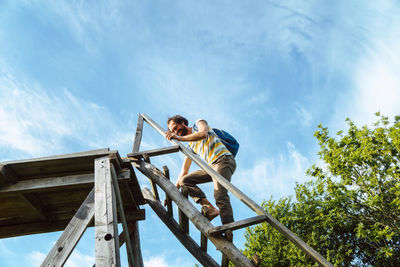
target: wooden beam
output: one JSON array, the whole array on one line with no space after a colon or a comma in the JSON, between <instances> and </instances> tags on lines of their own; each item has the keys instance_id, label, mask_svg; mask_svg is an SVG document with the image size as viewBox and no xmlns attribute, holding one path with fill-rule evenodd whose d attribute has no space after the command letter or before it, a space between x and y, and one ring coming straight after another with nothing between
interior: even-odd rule
<instances>
[{"instance_id":1,"label":"wooden beam","mask_svg":"<svg viewBox=\"0 0 400 267\"><path fill-rule=\"evenodd\" d=\"M189 234L189 220L187 216L185 214L181 209L178 209L179 224L181 231L185 234ZM188 194L184 191L182 189L182 194L187 200L188 198Z\"/></svg>"},{"instance_id":2,"label":"wooden beam","mask_svg":"<svg viewBox=\"0 0 400 267\"><path fill-rule=\"evenodd\" d=\"M207 236L202 233L201 234L201 250L205 252L207 252L208 241Z\"/></svg>"},{"instance_id":3,"label":"wooden beam","mask_svg":"<svg viewBox=\"0 0 400 267\"><path fill-rule=\"evenodd\" d=\"M152 165L143 161L136 162L133 162L134 166L145 175L156 182L165 192L169 194L171 198L199 230L203 233L207 235L208 231L214 227L208 219L207 219L191 204L189 200L185 198L173 184L164 177L160 170L159 170ZM223 253L227 255L232 262L237 266L246 266L253 267L249 259L246 258L233 244L223 237L219 236L207 236L212 243Z\"/></svg>"},{"instance_id":4,"label":"wooden beam","mask_svg":"<svg viewBox=\"0 0 400 267\"><path fill-rule=\"evenodd\" d=\"M145 209L141 209L137 211L129 211L126 215L126 219L129 223L129 221L134 221L145 220L146 216L145 215Z\"/></svg>"},{"instance_id":5,"label":"wooden beam","mask_svg":"<svg viewBox=\"0 0 400 267\"><path fill-rule=\"evenodd\" d=\"M180 228L176 221L167 213L161 203L157 200L154 197L148 188L143 188L142 192L145 198L150 206L165 224L188 251L204 266L219 266L217 262L205 252L201 250L199 246L196 243L190 236L185 234L180 231Z\"/></svg>"},{"instance_id":6,"label":"wooden beam","mask_svg":"<svg viewBox=\"0 0 400 267\"><path fill-rule=\"evenodd\" d=\"M0 185L9 184L13 184L17 182L18 181L18 177L16 173L14 171L11 166L2 164L0 164Z\"/></svg>"},{"instance_id":7,"label":"wooden beam","mask_svg":"<svg viewBox=\"0 0 400 267\"><path fill-rule=\"evenodd\" d=\"M71 175L67 176L53 177L48 178L32 179L20 181L15 184L9 185L4 186L0 188L0 195L7 193L27 193L46 190L51 190L57 188L64 188L71 187L79 185L94 185L94 173L89 174ZM119 181L130 181L129 173L129 169L122 169L122 170L119 176Z\"/></svg>"},{"instance_id":8,"label":"wooden beam","mask_svg":"<svg viewBox=\"0 0 400 267\"><path fill-rule=\"evenodd\" d=\"M150 179L149 178L150 182L152 189L154 195L157 200L160 201L160 200L158 192L157 185L153 180ZM152 163L150 161L150 159L147 154L144 154L143 157L144 161L148 163Z\"/></svg>"},{"instance_id":9,"label":"wooden beam","mask_svg":"<svg viewBox=\"0 0 400 267\"><path fill-rule=\"evenodd\" d=\"M26 163L36 162L40 161L57 160L62 159L60 160L79 157L94 156L103 156L108 154L117 153L117 151L110 151L109 148L103 148L101 149L93 150L75 153L65 154L56 155L47 157L43 157L30 159L20 160L2 162L2 164L7 164Z\"/></svg>"},{"instance_id":10,"label":"wooden beam","mask_svg":"<svg viewBox=\"0 0 400 267\"><path fill-rule=\"evenodd\" d=\"M131 241L133 245L133 250L135 262L136 266L141 267L143 267L143 260L141 250L140 243L139 226L137 221L133 221L135 222L128 222L128 227L132 227L133 231L134 232L130 235Z\"/></svg>"},{"instance_id":11,"label":"wooden beam","mask_svg":"<svg viewBox=\"0 0 400 267\"><path fill-rule=\"evenodd\" d=\"M162 155L166 154L175 153L179 151L180 149L178 145L176 145L172 146L158 149L155 149L138 152L132 152L126 155L129 157L138 158L143 158L143 154L145 154L150 157Z\"/></svg>"},{"instance_id":12,"label":"wooden beam","mask_svg":"<svg viewBox=\"0 0 400 267\"><path fill-rule=\"evenodd\" d=\"M169 196L167 195L169 194L165 194L166 196L166 200L165 200L167 204L167 211L170 216L173 216L173 213L172 202ZM170 180L170 176L168 167L167 166L163 166L163 175L169 180Z\"/></svg>"},{"instance_id":13,"label":"wooden beam","mask_svg":"<svg viewBox=\"0 0 400 267\"><path fill-rule=\"evenodd\" d=\"M66 261L78 242L90 223L93 219L94 215L94 189L92 189L66 228L41 265L43 267L63 266Z\"/></svg>"},{"instance_id":14,"label":"wooden beam","mask_svg":"<svg viewBox=\"0 0 400 267\"><path fill-rule=\"evenodd\" d=\"M265 216L261 215L262 216L257 216L250 218L230 223L219 226L216 227L210 230L209 233L211 235L218 235L226 231L227 230L235 230L250 226L256 224L263 222L267 220Z\"/></svg>"},{"instance_id":15,"label":"wooden beam","mask_svg":"<svg viewBox=\"0 0 400 267\"><path fill-rule=\"evenodd\" d=\"M265 215L267 219L266 221L270 224L281 233L288 239L302 250L317 262L323 266L334 266L329 262L316 251L286 227L273 217L269 214L260 206L222 176L219 174L201 159L198 155L194 153L185 146L180 142L174 139L171 139L170 142L175 145L179 145L182 152L193 161L202 169L205 171L211 176L213 180L219 183L255 212L259 215ZM142 115L146 122L150 125L164 137L165 130L156 123L149 117L145 114Z\"/></svg>"},{"instance_id":16,"label":"wooden beam","mask_svg":"<svg viewBox=\"0 0 400 267\"><path fill-rule=\"evenodd\" d=\"M133 147L132 152L138 152L139 150L142 137L143 127L143 118L140 113L138 119L136 131Z\"/></svg>"},{"instance_id":17,"label":"wooden beam","mask_svg":"<svg viewBox=\"0 0 400 267\"><path fill-rule=\"evenodd\" d=\"M19 195L22 200L36 212L41 220L45 222L50 223L54 221L54 215L51 211L47 209L40 199L33 193L28 193L30 194L21 194Z\"/></svg>"},{"instance_id":18,"label":"wooden beam","mask_svg":"<svg viewBox=\"0 0 400 267\"><path fill-rule=\"evenodd\" d=\"M22 223L22 224L3 226L0 227L0 239L5 238L20 236L31 235L29 234L47 233L51 232L64 230L68 224L70 220L63 220L59 221L56 221L51 224L47 222Z\"/></svg>"},{"instance_id":19,"label":"wooden beam","mask_svg":"<svg viewBox=\"0 0 400 267\"><path fill-rule=\"evenodd\" d=\"M112 186L111 169L109 157L102 157L95 160L95 261L96 267L104 267L115 266L120 267L120 256L119 251L117 221L115 194Z\"/></svg>"},{"instance_id":20,"label":"wooden beam","mask_svg":"<svg viewBox=\"0 0 400 267\"><path fill-rule=\"evenodd\" d=\"M113 188L115 193L116 199L118 206L119 215L121 223L122 223L123 231L125 234L125 239L127 254L129 267L137 266L134 263L134 257L132 248L132 244L130 238L129 231L125 215L125 212L123 206L123 201L120 193L117 175L115 170L113 164L111 164L111 175Z\"/></svg>"}]
</instances>

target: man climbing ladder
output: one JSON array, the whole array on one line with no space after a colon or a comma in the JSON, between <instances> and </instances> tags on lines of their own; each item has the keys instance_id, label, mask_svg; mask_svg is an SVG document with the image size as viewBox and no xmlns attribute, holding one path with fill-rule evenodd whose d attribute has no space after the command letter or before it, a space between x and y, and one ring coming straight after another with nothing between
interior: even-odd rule
<instances>
[{"instance_id":1,"label":"man climbing ladder","mask_svg":"<svg viewBox=\"0 0 400 267\"><path fill-rule=\"evenodd\" d=\"M201 119L197 120L193 127L188 127L188 120L180 115L176 115L167 119L167 124L169 131L165 133L165 137L169 140L174 139L188 142L191 149L203 159L206 161L209 166L229 181L236 168L236 163L233 155L223 143L223 142L205 120ZM202 212L204 216L211 220L220 215L222 224L230 223L234 221L233 217L233 213L227 189L220 185L217 181L213 181L211 177L203 170L198 170L191 173L188 173L192 160L185 156L180 173L176 182L176 187L186 191L188 195L192 197L194 201L202 206ZM212 180L214 184L214 195L219 212L209 201L204 193L197 185L202 183L211 182ZM227 239L232 240L232 232L227 230L226 235Z\"/></svg>"}]
</instances>

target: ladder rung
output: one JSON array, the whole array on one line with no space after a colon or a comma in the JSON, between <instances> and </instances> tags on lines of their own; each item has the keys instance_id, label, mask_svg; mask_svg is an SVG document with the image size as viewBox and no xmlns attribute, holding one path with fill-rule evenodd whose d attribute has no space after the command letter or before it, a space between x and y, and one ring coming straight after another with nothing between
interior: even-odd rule
<instances>
[{"instance_id":1,"label":"ladder rung","mask_svg":"<svg viewBox=\"0 0 400 267\"><path fill-rule=\"evenodd\" d=\"M148 157L149 157L161 155L178 152L180 149L178 145L173 145L175 146L171 146L163 148L150 150L138 152L132 152L127 155L129 157L142 158L145 153Z\"/></svg>"},{"instance_id":2,"label":"ladder rung","mask_svg":"<svg viewBox=\"0 0 400 267\"><path fill-rule=\"evenodd\" d=\"M208 234L213 236L218 235L226 231L227 230L234 230L242 228L256 224L266 221L266 216L264 215L259 215L261 216L257 216L243 220L238 221L230 223L215 227L213 229L209 230Z\"/></svg>"}]
</instances>

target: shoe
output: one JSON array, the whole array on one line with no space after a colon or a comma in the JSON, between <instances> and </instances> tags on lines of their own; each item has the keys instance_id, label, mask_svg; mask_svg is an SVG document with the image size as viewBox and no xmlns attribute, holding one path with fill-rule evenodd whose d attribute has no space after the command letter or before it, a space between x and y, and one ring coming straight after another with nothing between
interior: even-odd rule
<instances>
[{"instance_id":1,"label":"shoe","mask_svg":"<svg viewBox=\"0 0 400 267\"><path fill-rule=\"evenodd\" d=\"M219 213L212 215L211 215L209 210L207 206L202 206L201 210L201 214L205 217L210 221L211 221L216 217L220 214Z\"/></svg>"}]
</instances>

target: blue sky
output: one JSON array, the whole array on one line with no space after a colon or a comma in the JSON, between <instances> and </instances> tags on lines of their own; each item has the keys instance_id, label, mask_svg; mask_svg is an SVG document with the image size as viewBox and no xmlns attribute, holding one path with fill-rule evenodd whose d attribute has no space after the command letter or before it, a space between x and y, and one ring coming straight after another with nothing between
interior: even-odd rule
<instances>
[{"instance_id":1,"label":"blue sky","mask_svg":"<svg viewBox=\"0 0 400 267\"><path fill-rule=\"evenodd\" d=\"M350 116L358 125L371 124L375 119L374 112L379 111L388 116L399 115L400 83L400 4L395 1L208 1L2 1L0 6L0 161L29 158L82 151L106 147L118 150L123 157L131 151L138 113L146 113L164 127L168 115L182 114L192 122L203 117L212 126L227 130L239 140L241 146L237 159L238 166L232 182L260 204L264 199L285 197L293 194L295 183L306 181L305 170L318 161L318 146L313 134L321 122L333 133L346 127L345 118ZM148 220L140 223L143 254L146 266L192 266L196 263L146 206ZM49 234L0 240L0 261L7 266L38 266L59 236L60 232ZM88 230L66 266L90 266L94 262L93 230ZM168 142L150 128L145 126L142 150L166 146ZM182 155L154 158L156 166L168 165L174 178L179 173ZM255 215L233 197L236 219L242 219ZM243 231L237 231L235 237L236 246L243 248ZM147 179L140 177L141 186L148 186ZM205 188L212 200L211 186Z\"/></svg>"}]
</instances>

